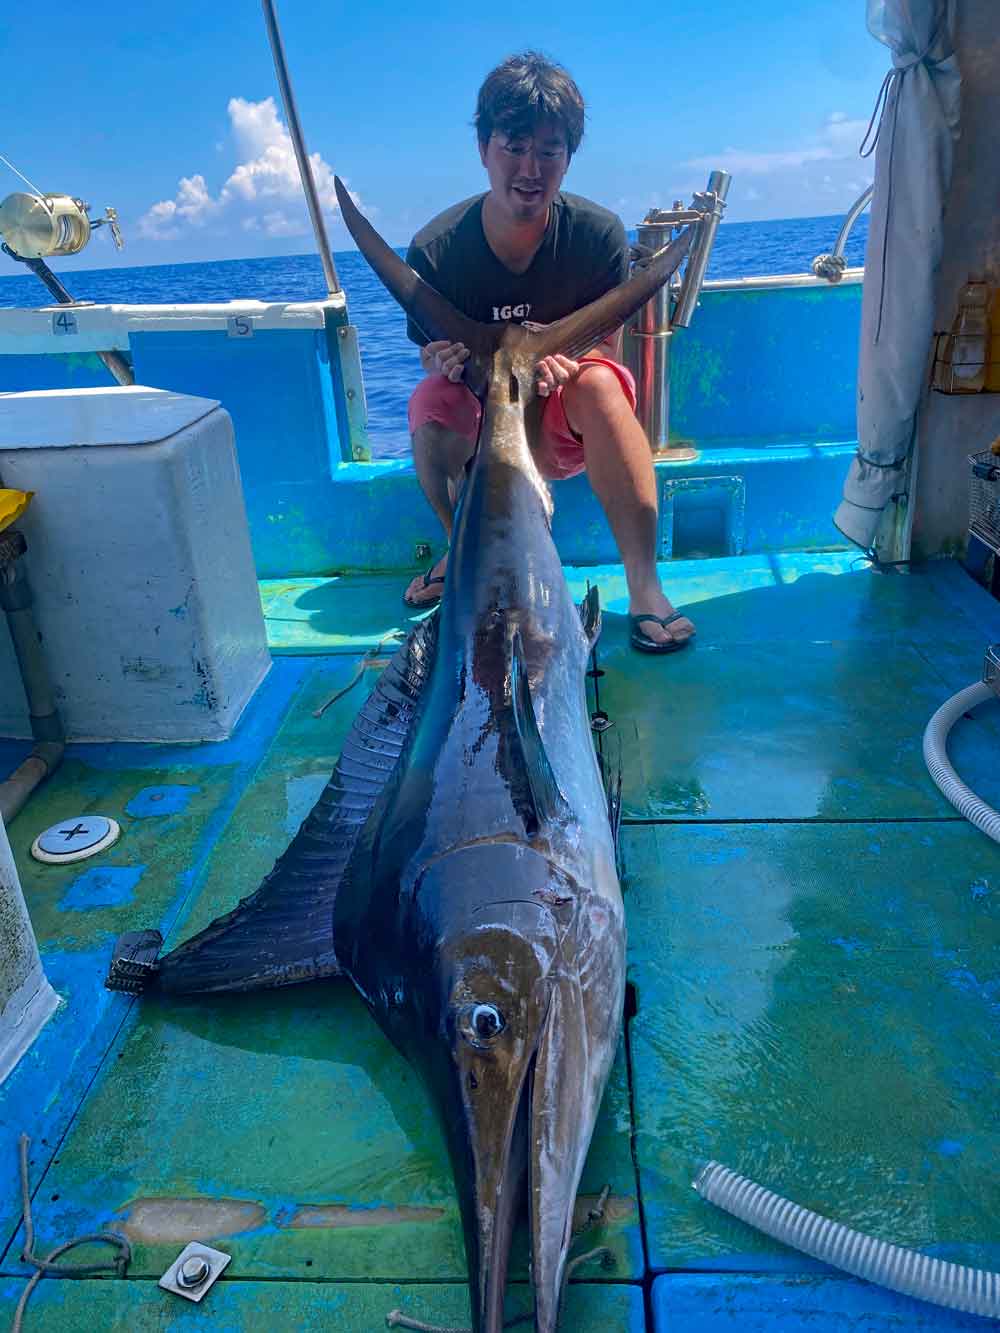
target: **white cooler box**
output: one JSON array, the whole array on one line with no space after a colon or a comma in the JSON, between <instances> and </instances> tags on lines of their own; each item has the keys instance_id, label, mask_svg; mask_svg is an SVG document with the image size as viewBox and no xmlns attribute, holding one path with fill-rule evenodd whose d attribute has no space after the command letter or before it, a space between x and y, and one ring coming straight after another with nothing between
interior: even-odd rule
<instances>
[{"instance_id":1,"label":"white cooler box","mask_svg":"<svg viewBox=\"0 0 1000 1333\"><path fill-rule=\"evenodd\" d=\"M18 524L29 546L23 559L56 698L70 740L191 741L227 738L270 665L230 417L216 401L135 386L0 394L0 485L37 493ZM0 611L0 736L30 737L26 702L9 635Z\"/></svg>"}]
</instances>

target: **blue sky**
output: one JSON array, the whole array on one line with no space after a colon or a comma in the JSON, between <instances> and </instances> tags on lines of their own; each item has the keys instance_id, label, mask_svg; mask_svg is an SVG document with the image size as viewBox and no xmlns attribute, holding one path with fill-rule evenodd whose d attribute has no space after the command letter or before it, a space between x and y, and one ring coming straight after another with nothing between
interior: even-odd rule
<instances>
[{"instance_id":1,"label":"blue sky","mask_svg":"<svg viewBox=\"0 0 1000 1333\"><path fill-rule=\"evenodd\" d=\"M565 64L579 83L588 106L588 132L565 185L614 209L633 227L647 209L703 188L710 165L732 170L731 220L842 213L872 177L856 151L889 58L865 28L863 0L706 0L645 7L580 0L570 6L529 6L517 0L442 8L367 0L279 0L279 15L300 113L325 200L332 202L331 171L343 176L387 240L403 245L417 227L446 205L485 187L470 121L479 84L487 71L511 51L538 48ZM252 0L182 0L149 8L95 0L84 6L53 0L43 25L0 15L0 148L40 189L82 195L98 215L109 202L119 209L127 246L119 258L100 232L81 256L55 265L64 269L299 253L314 248L296 179L259 2ZM327 211L332 247L349 249L347 234L331 206ZM0 198L25 187L0 163ZM19 267L0 254L0 274Z\"/></svg>"}]
</instances>

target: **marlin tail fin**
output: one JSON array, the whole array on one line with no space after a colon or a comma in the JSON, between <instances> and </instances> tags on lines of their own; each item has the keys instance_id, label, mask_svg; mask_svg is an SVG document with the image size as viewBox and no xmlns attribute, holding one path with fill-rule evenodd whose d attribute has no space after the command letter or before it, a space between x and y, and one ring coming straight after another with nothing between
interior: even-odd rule
<instances>
[{"instance_id":1,"label":"marlin tail fin","mask_svg":"<svg viewBox=\"0 0 1000 1333\"><path fill-rule=\"evenodd\" d=\"M689 248L693 231L689 228L655 255L632 277L603 296L553 324L536 331L513 325L490 325L471 320L425 282L384 241L357 208L342 181L335 176L335 187L345 223L358 247L392 295L428 337L464 343L471 353L465 369L465 382L473 392L482 397L491 372L493 353L503 338L515 339L527 350L533 364L544 357L558 353L578 359L615 331L659 289L679 267Z\"/></svg>"},{"instance_id":2,"label":"marlin tail fin","mask_svg":"<svg viewBox=\"0 0 1000 1333\"><path fill-rule=\"evenodd\" d=\"M474 393L483 394L489 378L493 354L503 331L503 326L494 327L473 320L462 313L428 284L394 252L358 210L342 181L335 176L335 187L345 224L362 253L390 293L430 339L463 343L470 351L470 359L465 368L465 382Z\"/></svg>"},{"instance_id":3,"label":"marlin tail fin","mask_svg":"<svg viewBox=\"0 0 1000 1333\"><path fill-rule=\"evenodd\" d=\"M547 355L562 354L573 359L578 359L615 331L652 296L677 269L688 252L693 231L689 227L672 242L658 252L630 278L601 297L560 320L539 330L525 331L530 351L536 361Z\"/></svg>"}]
</instances>

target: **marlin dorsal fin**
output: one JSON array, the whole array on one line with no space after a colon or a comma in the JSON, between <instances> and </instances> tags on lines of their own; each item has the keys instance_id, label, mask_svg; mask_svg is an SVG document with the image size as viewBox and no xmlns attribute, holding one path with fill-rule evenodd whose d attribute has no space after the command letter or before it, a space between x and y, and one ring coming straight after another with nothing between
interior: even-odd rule
<instances>
[{"instance_id":1,"label":"marlin dorsal fin","mask_svg":"<svg viewBox=\"0 0 1000 1333\"><path fill-rule=\"evenodd\" d=\"M482 395L489 380L493 354L505 326L495 327L470 319L427 283L394 252L358 210L341 180L335 176L335 187L345 224L363 255L391 294L430 340L445 340L464 343L471 355L465 369L465 382L473 392Z\"/></svg>"},{"instance_id":2,"label":"marlin dorsal fin","mask_svg":"<svg viewBox=\"0 0 1000 1333\"><path fill-rule=\"evenodd\" d=\"M347 876L354 846L401 754L436 654L438 615L434 613L418 624L387 665L345 739L335 770L310 814L256 892L164 956L155 966L128 967L137 947L152 948L151 965L157 949L152 940L121 940L115 955L126 960L112 971L112 978L132 981L133 994L143 989L145 980L170 993L243 992L341 975L333 926L336 896Z\"/></svg>"},{"instance_id":3,"label":"marlin dorsal fin","mask_svg":"<svg viewBox=\"0 0 1000 1333\"><path fill-rule=\"evenodd\" d=\"M569 813L568 805L559 788L540 734L531 695L529 676L520 632L515 630L511 643L510 684L514 725L535 820L536 828L566 819Z\"/></svg>"}]
</instances>

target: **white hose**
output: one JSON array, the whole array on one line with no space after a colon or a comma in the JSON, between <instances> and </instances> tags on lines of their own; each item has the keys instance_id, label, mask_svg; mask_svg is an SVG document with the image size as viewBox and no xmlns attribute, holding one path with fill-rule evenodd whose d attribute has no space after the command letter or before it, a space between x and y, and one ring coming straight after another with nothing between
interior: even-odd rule
<instances>
[{"instance_id":1,"label":"white hose","mask_svg":"<svg viewBox=\"0 0 1000 1333\"><path fill-rule=\"evenodd\" d=\"M1000 1274L951 1263L865 1235L789 1201L716 1162L708 1162L693 1183L698 1193L710 1202L775 1239L860 1278L934 1304L990 1318L1000 1317Z\"/></svg>"},{"instance_id":2,"label":"white hose","mask_svg":"<svg viewBox=\"0 0 1000 1333\"><path fill-rule=\"evenodd\" d=\"M969 710L995 696L991 688L982 682L976 682L955 694L935 712L927 725L923 739L923 753L926 765L935 783L952 805L968 820L993 840L1000 842L1000 814L984 801L961 780L948 760L947 743L949 733L956 720Z\"/></svg>"}]
</instances>

